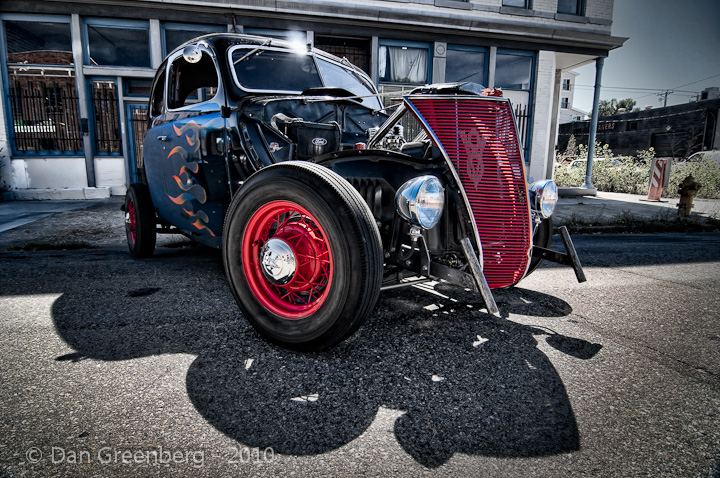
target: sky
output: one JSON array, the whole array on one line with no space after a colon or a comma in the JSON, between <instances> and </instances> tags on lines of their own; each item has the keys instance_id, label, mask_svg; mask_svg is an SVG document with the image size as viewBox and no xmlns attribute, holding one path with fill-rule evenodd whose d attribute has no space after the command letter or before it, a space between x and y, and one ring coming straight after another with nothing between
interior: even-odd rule
<instances>
[{"instance_id":1,"label":"sky","mask_svg":"<svg viewBox=\"0 0 720 478\"><path fill-rule=\"evenodd\" d=\"M612 36L629 38L622 47L611 51L605 62L602 77L601 99L616 99L634 98L640 108L647 106L660 107L664 105L655 94L663 90L675 90L667 99L667 105L687 103L706 87L720 87L720 0L614 0ZM574 107L588 112L592 111L593 87L595 80L595 62L574 70L580 75L575 79Z\"/></svg>"}]
</instances>

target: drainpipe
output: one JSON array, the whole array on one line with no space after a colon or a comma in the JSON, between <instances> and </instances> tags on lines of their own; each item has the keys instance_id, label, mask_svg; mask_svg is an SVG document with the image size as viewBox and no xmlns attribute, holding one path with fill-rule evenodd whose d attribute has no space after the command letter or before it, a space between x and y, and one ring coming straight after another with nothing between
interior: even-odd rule
<instances>
[{"instance_id":1,"label":"drainpipe","mask_svg":"<svg viewBox=\"0 0 720 478\"><path fill-rule=\"evenodd\" d=\"M90 115L89 102L91 98L83 71L84 59L82 41L82 31L80 18L79 14L71 14L71 31L73 58L75 67L79 109L82 132L86 170L87 184L88 188L96 188L96 182L94 160L94 147L89 134L89 121Z\"/></svg>"},{"instance_id":2,"label":"drainpipe","mask_svg":"<svg viewBox=\"0 0 720 478\"><path fill-rule=\"evenodd\" d=\"M591 181L596 137L598 122L602 73L605 57L600 57L596 59L596 76L595 80L592 116L588 142L588 156L585 181L581 187L588 190L589 195L595 195L597 192Z\"/></svg>"}]
</instances>

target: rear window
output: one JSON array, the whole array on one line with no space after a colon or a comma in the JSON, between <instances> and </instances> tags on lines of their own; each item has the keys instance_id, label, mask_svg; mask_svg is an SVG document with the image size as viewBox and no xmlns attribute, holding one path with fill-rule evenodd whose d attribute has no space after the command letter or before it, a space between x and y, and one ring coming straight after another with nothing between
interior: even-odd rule
<instances>
[{"instance_id":1,"label":"rear window","mask_svg":"<svg viewBox=\"0 0 720 478\"><path fill-rule=\"evenodd\" d=\"M322 87L323 84L313 58L310 54L243 47L234 49L231 53L231 59L236 83L244 90L255 91L273 91L295 93L299 93L307 89Z\"/></svg>"}]
</instances>

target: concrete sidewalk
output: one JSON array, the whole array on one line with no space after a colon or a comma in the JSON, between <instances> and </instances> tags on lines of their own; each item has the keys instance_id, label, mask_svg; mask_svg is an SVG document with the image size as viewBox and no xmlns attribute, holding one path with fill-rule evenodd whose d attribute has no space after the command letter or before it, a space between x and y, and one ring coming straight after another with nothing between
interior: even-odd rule
<instances>
[{"instance_id":1,"label":"concrete sidewalk","mask_svg":"<svg viewBox=\"0 0 720 478\"><path fill-rule=\"evenodd\" d=\"M646 196L635 195L620 193L612 193L598 191L597 196L581 197L560 197L553 218L558 222L571 219L573 217L595 220L604 220L608 221L628 213L634 216L643 218L672 217L677 215L677 205L680 198L664 198L659 201L648 201ZM720 219L720 199L695 199L691 215L711 218Z\"/></svg>"},{"instance_id":2,"label":"concrete sidewalk","mask_svg":"<svg viewBox=\"0 0 720 478\"><path fill-rule=\"evenodd\" d=\"M556 226L570 220L574 217L587 220L611 221L628 213L637 217L652 219L658 217L666 218L676 216L678 199L670 198L659 201L649 201L643 196L618 193L598 192L597 196L583 197L560 197L554 216ZM113 203L121 204L123 198L115 196L110 199L88 200L11 201L0 203L0 233L61 213L89 208L98 204ZM720 199L695 199L692 216L720 219ZM113 214L119 216L119 206L99 209L95 214Z\"/></svg>"},{"instance_id":3,"label":"concrete sidewalk","mask_svg":"<svg viewBox=\"0 0 720 478\"><path fill-rule=\"evenodd\" d=\"M106 203L110 199L99 199L95 200L42 200L16 201L0 202L0 233L52 216L59 213L89 208L95 205Z\"/></svg>"}]
</instances>

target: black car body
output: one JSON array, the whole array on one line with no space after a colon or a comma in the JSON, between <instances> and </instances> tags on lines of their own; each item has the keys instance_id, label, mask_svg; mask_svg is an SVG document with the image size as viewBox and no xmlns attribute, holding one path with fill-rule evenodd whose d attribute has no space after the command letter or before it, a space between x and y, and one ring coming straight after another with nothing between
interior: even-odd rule
<instances>
[{"instance_id":1,"label":"black car body","mask_svg":"<svg viewBox=\"0 0 720 478\"><path fill-rule=\"evenodd\" d=\"M134 257L151 256L157 233L181 233L205 245L222 249L230 287L245 316L263 336L289 347L314 351L337 343L352 334L372 311L380 290L424 280L444 281L481 292L490 313L498 313L490 289L512 286L534 269L543 258L573 265L580 279L582 271L566 232L567 255L548 251L552 228L550 218L558 194L551 180L528 186L513 112L508 100L473 83L422 86L387 108L368 75L348 62L305 45L300 48L278 39L219 33L194 39L170 54L157 71L149 106L149 124L142 161L137 164L141 182L130 186L125 204L128 244ZM400 121L409 114L423 129L415 138L405 139Z\"/></svg>"}]
</instances>

